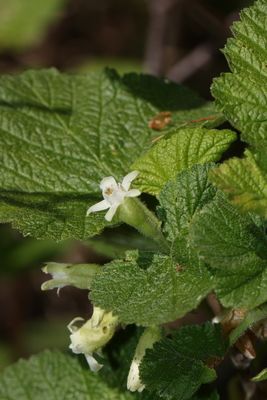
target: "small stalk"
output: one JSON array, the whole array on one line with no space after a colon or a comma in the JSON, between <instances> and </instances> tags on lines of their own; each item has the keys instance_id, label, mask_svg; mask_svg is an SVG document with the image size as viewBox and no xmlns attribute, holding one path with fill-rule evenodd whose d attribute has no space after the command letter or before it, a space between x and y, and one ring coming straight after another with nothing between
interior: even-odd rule
<instances>
[{"instance_id":1,"label":"small stalk","mask_svg":"<svg viewBox=\"0 0 267 400\"><path fill-rule=\"evenodd\" d=\"M128 197L130 198L125 198L124 202L119 206L116 215L120 220L132 226L146 236L148 236L155 240L163 251L168 254L170 253L170 247L166 239L161 230L161 223L153 213L137 198L132 198Z\"/></svg>"}]
</instances>

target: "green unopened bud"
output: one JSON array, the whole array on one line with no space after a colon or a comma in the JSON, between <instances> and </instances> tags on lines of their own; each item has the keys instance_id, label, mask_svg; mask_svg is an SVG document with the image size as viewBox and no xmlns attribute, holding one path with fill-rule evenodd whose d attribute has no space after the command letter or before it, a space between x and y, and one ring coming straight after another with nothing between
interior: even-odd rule
<instances>
[{"instance_id":1,"label":"green unopened bud","mask_svg":"<svg viewBox=\"0 0 267 400\"><path fill-rule=\"evenodd\" d=\"M65 286L74 286L81 289L90 289L91 282L93 277L99 272L100 268L97 264L73 264L53 263L49 263L42 269L44 273L52 275L52 279L43 283L41 287L42 290L50 290L58 287L58 293L61 288Z\"/></svg>"},{"instance_id":2,"label":"green unopened bud","mask_svg":"<svg viewBox=\"0 0 267 400\"><path fill-rule=\"evenodd\" d=\"M96 359L93 356L93 351L99 355L102 355L102 348L112 337L119 322L117 316L113 316L111 312L107 312L95 306L92 318L89 320L79 328L74 324L78 321L83 321L83 318L75 318L68 326L68 328L72 334L70 335L71 343L70 347L74 353L79 354L83 352L92 371L98 371L103 365L98 363Z\"/></svg>"},{"instance_id":3,"label":"green unopened bud","mask_svg":"<svg viewBox=\"0 0 267 400\"><path fill-rule=\"evenodd\" d=\"M130 370L128 375L127 386L128 390L132 391L136 391L142 392L145 387L145 385L141 383L139 375L139 366L145 354L147 348L153 348L153 344L161 339L162 335L162 330L160 326L149 326L144 332L140 338L139 342L137 346L133 360L131 364Z\"/></svg>"}]
</instances>

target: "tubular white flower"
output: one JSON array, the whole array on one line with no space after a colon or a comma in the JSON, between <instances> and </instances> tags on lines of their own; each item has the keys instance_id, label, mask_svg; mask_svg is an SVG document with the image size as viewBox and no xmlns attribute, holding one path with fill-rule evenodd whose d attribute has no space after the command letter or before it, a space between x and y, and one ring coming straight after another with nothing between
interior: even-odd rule
<instances>
[{"instance_id":1,"label":"tubular white flower","mask_svg":"<svg viewBox=\"0 0 267 400\"><path fill-rule=\"evenodd\" d=\"M145 330L139 340L139 342L136 348L135 354L131 364L130 369L128 376L127 383L127 389L131 391L136 391L136 390L140 392L144 390L145 385L141 383L139 375L139 366L145 354L147 348L152 348L154 343L160 340L162 336L162 331L160 326L152 325Z\"/></svg>"},{"instance_id":2,"label":"tubular white flower","mask_svg":"<svg viewBox=\"0 0 267 400\"><path fill-rule=\"evenodd\" d=\"M111 312L107 312L95 306L92 318L79 328L75 324L76 321L83 321L83 318L77 317L67 326L71 333L70 337L71 341L70 347L75 354L83 353L85 356L91 370L95 372L102 368L103 365L98 363L98 361L94 358L93 353L95 353L101 356L102 354L102 348L112 337L119 322L118 317L114 317Z\"/></svg>"},{"instance_id":3,"label":"tubular white flower","mask_svg":"<svg viewBox=\"0 0 267 400\"><path fill-rule=\"evenodd\" d=\"M109 209L105 216L106 221L111 221L117 209L123 202L126 197L137 197L142 193L137 189L129 190L131 183L136 177L139 173L139 171L132 171L123 178L122 183L117 183L115 179L112 176L104 178L100 183L100 186L104 200L90 207L87 211L87 216L92 212L100 211L104 210Z\"/></svg>"}]
</instances>

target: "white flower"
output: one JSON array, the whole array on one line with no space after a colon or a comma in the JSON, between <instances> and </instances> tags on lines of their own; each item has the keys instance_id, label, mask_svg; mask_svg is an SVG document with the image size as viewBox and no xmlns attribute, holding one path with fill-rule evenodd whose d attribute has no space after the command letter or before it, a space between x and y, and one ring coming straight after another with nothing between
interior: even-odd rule
<instances>
[{"instance_id":1,"label":"white flower","mask_svg":"<svg viewBox=\"0 0 267 400\"><path fill-rule=\"evenodd\" d=\"M104 200L90 207L87 212L87 216L92 212L104 210L109 208L109 211L106 213L105 218L107 221L111 221L119 205L123 202L125 197L135 197L140 195L142 193L137 189L129 190L131 183L136 177L139 173L139 171L132 171L123 178L122 183L117 183L114 178L110 176L105 178L100 182L100 186Z\"/></svg>"},{"instance_id":2,"label":"white flower","mask_svg":"<svg viewBox=\"0 0 267 400\"><path fill-rule=\"evenodd\" d=\"M70 335L71 343L70 347L75 354L83 353L85 356L91 370L95 372L102 368L103 364L99 364L97 360L93 357L93 352L101 356L102 354L102 348L112 337L119 322L117 317L112 316L112 312L107 312L95 306L92 318L89 320L80 328L74 325L76 321L83 321L83 318L75 318L68 326L68 328L72 334Z\"/></svg>"},{"instance_id":3,"label":"white flower","mask_svg":"<svg viewBox=\"0 0 267 400\"><path fill-rule=\"evenodd\" d=\"M139 375L139 366L145 354L147 348L153 348L153 344L161 339L162 336L161 331L161 327L159 326L152 325L145 330L141 336L138 344L136 348L135 354L131 364L130 369L128 376L127 383L127 389L131 391L136 391L136 390L140 392L144 390L145 385L141 383Z\"/></svg>"}]
</instances>

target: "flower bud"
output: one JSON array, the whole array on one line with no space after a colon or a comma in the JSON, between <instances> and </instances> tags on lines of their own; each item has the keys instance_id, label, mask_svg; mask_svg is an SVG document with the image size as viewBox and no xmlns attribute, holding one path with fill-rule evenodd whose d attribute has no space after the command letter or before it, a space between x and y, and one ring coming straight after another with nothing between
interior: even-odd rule
<instances>
[{"instance_id":1,"label":"flower bud","mask_svg":"<svg viewBox=\"0 0 267 400\"><path fill-rule=\"evenodd\" d=\"M100 268L97 264L73 264L53 263L49 263L42 269L44 273L52 275L52 279L43 283L41 287L42 290L50 290L54 288L58 288L57 293L63 286L74 286L81 289L90 289L91 282L93 277L99 272Z\"/></svg>"},{"instance_id":2,"label":"flower bud","mask_svg":"<svg viewBox=\"0 0 267 400\"><path fill-rule=\"evenodd\" d=\"M145 330L139 340L135 353L134 357L132 361L127 381L127 386L128 390L132 391L136 391L142 392L145 387L145 385L141 383L139 375L139 366L143 357L144 357L147 348L153 348L153 344L161 339L162 335L162 330L160 326L152 325Z\"/></svg>"}]
</instances>

